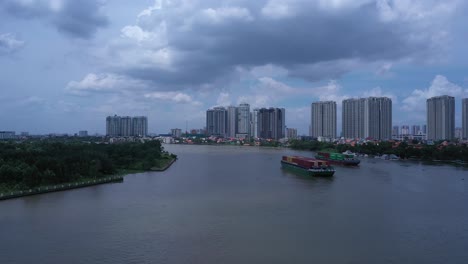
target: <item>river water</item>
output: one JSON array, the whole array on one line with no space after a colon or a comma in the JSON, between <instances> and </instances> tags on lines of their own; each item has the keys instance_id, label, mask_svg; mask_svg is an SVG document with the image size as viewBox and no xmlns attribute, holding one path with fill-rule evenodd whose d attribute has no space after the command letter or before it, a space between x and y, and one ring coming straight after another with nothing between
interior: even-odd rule
<instances>
[{"instance_id":1,"label":"river water","mask_svg":"<svg viewBox=\"0 0 468 264\"><path fill-rule=\"evenodd\" d=\"M426 263L468 263L468 169L444 165L424 165L418 162L363 159L359 168L338 167L334 178L308 178L280 170L280 156L287 154L308 155L312 153L289 150L251 147L165 145L166 149L178 155L179 159L168 171L136 174L127 176L124 182L10 200L0 201L0 263L220 263Z\"/></svg>"}]
</instances>

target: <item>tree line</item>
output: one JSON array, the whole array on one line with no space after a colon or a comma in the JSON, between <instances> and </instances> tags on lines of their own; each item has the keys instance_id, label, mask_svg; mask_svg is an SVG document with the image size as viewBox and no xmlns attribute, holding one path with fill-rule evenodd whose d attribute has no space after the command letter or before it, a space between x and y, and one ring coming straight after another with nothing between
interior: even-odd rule
<instances>
[{"instance_id":1,"label":"tree line","mask_svg":"<svg viewBox=\"0 0 468 264\"><path fill-rule=\"evenodd\" d=\"M132 142L116 144L103 144L76 142L27 141L22 143L10 142L0 142L0 189L13 190L18 190L47 185L51 185L78 181L82 179L99 178L115 174L123 170L148 170L160 164L161 160L168 157L163 155L163 149L160 142L156 140L143 143Z\"/></svg>"},{"instance_id":2,"label":"tree line","mask_svg":"<svg viewBox=\"0 0 468 264\"><path fill-rule=\"evenodd\" d=\"M466 144L460 145L450 145L444 146L439 144L429 145L424 144L418 145L409 144L405 142L401 142L396 146L391 142L385 142L357 144L354 146L342 144L335 144L327 142L311 141L294 140L290 142L290 147L294 149L317 151L328 149L341 153L347 150L357 153L372 155L393 154L403 159L411 158L425 160L441 160L448 161L459 160L468 162L468 147Z\"/></svg>"}]
</instances>

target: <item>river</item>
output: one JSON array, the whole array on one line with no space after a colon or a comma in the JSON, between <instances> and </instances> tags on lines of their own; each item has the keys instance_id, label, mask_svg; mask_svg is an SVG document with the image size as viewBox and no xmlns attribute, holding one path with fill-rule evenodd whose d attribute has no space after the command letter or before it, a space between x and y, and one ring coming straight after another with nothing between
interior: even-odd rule
<instances>
[{"instance_id":1,"label":"river","mask_svg":"<svg viewBox=\"0 0 468 264\"><path fill-rule=\"evenodd\" d=\"M280 170L280 156L287 154L307 155L312 153L284 149L226 146L199 146L165 145L165 149L178 155L178 160L168 171L134 174L126 177L123 183L108 184L74 190L0 201L0 263L220 263L345 263L349 264L362 263L468 263L468 169L446 165L426 165L412 161L388 161L364 158L358 168L338 167L334 178L308 178Z\"/></svg>"}]
</instances>

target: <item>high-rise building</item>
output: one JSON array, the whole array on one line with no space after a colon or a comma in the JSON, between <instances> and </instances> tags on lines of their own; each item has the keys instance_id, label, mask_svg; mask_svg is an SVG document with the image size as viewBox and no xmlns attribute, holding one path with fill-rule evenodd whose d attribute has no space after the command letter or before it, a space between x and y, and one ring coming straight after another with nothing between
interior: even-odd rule
<instances>
[{"instance_id":1,"label":"high-rise building","mask_svg":"<svg viewBox=\"0 0 468 264\"><path fill-rule=\"evenodd\" d=\"M462 98L462 138L464 139L468 139L468 98L464 98L463 100Z\"/></svg>"},{"instance_id":2,"label":"high-rise building","mask_svg":"<svg viewBox=\"0 0 468 264\"><path fill-rule=\"evenodd\" d=\"M255 108L251 114L251 124L250 129L251 127L251 131L250 135L254 138L258 138L258 117L259 109L257 108Z\"/></svg>"},{"instance_id":3,"label":"high-rise building","mask_svg":"<svg viewBox=\"0 0 468 264\"><path fill-rule=\"evenodd\" d=\"M336 138L336 102L332 101L323 101L317 102L312 103L311 108L311 137L317 137Z\"/></svg>"},{"instance_id":4,"label":"high-rise building","mask_svg":"<svg viewBox=\"0 0 468 264\"><path fill-rule=\"evenodd\" d=\"M238 110L237 107L233 106L228 106L227 109L227 137L229 137L233 138L236 136L237 126L237 114Z\"/></svg>"},{"instance_id":5,"label":"high-rise building","mask_svg":"<svg viewBox=\"0 0 468 264\"><path fill-rule=\"evenodd\" d=\"M368 97L370 98L350 99L343 100L343 113L342 117L343 135L346 138L370 138L380 140L386 140L391 139L392 133L392 102L390 98L384 97Z\"/></svg>"},{"instance_id":6,"label":"high-rise building","mask_svg":"<svg viewBox=\"0 0 468 264\"><path fill-rule=\"evenodd\" d=\"M14 131L0 131L0 140L7 139L14 139L16 136Z\"/></svg>"},{"instance_id":7,"label":"high-rise building","mask_svg":"<svg viewBox=\"0 0 468 264\"><path fill-rule=\"evenodd\" d=\"M393 126L392 133L392 137L396 138L400 135L399 126Z\"/></svg>"},{"instance_id":8,"label":"high-rise building","mask_svg":"<svg viewBox=\"0 0 468 264\"><path fill-rule=\"evenodd\" d=\"M147 121L147 117L143 116L134 117L126 116L123 117L115 115L113 116L108 116L106 119L106 135L111 137L126 136L124 137L131 136L136 136L143 137L147 136L148 132L147 133L148 126Z\"/></svg>"},{"instance_id":9,"label":"high-rise building","mask_svg":"<svg viewBox=\"0 0 468 264\"><path fill-rule=\"evenodd\" d=\"M273 108L265 109L267 108L262 108L258 110L258 137L266 139L273 139L278 140L285 137L285 108Z\"/></svg>"},{"instance_id":10,"label":"high-rise building","mask_svg":"<svg viewBox=\"0 0 468 264\"><path fill-rule=\"evenodd\" d=\"M423 125L422 128L422 134L427 135L427 125Z\"/></svg>"},{"instance_id":11,"label":"high-rise building","mask_svg":"<svg viewBox=\"0 0 468 264\"><path fill-rule=\"evenodd\" d=\"M412 131L411 129L412 135L417 135L421 133L421 129L419 125L412 125Z\"/></svg>"},{"instance_id":12,"label":"high-rise building","mask_svg":"<svg viewBox=\"0 0 468 264\"><path fill-rule=\"evenodd\" d=\"M172 137L179 138L182 136L182 129L176 128L175 129L171 129L171 133Z\"/></svg>"},{"instance_id":13,"label":"high-rise building","mask_svg":"<svg viewBox=\"0 0 468 264\"><path fill-rule=\"evenodd\" d=\"M148 133L148 126L147 117L143 116L132 117L132 135L135 136L146 137Z\"/></svg>"},{"instance_id":14,"label":"high-rise building","mask_svg":"<svg viewBox=\"0 0 468 264\"><path fill-rule=\"evenodd\" d=\"M361 98L359 99L347 99L343 100L342 105L342 129L343 137L348 138L364 138L364 114L366 98Z\"/></svg>"},{"instance_id":15,"label":"high-rise building","mask_svg":"<svg viewBox=\"0 0 468 264\"><path fill-rule=\"evenodd\" d=\"M401 135L410 135L410 127L407 125L403 125L401 128Z\"/></svg>"},{"instance_id":16,"label":"high-rise building","mask_svg":"<svg viewBox=\"0 0 468 264\"><path fill-rule=\"evenodd\" d=\"M287 138L290 139L297 139L297 129L295 128L287 128L286 130Z\"/></svg>"},{"instance_id":17,"label":"high-rise building","mask_svg":"<svg viewBox=\"0 0 468 264\"><path fill-rule=\"evenodd\" d=\"M78 134L79 137L88 137L88 131L84 130L83 131L79 131Z\"/></svg>"},{"instance_id":18,"label":"high-rise building","mask_svg":"<svg viewBox=\"0 0 468 264\"><path fill-rule=\"evenodd\" d=\"M237 109L237 128L236 137L244 138L250 136L250 105L246 103L241 103Z\"/></svg>"},{"instance_id":19,"label":"high-rise building","mask_svg":"<svg viewBox=\"0 0 468 264\"><path fill-rule=\"evenodd\" d=\"M428 125L427 138L429 140L450 140L454 138L455 126L455 101L454 97L446 95L428 98L427 101L427 127Z\"/></svg>"},{"instance_id":20,"label":"high-rise building","mask_svg":"<svg viewBox=\"0 0 468 264\"><path fill-rule=\"evenodd\" d=\"M461 127L457 127L456 126L455 131L454 137L457 139L462 139L462 129Z\"/></svg>"},{"instance_id":21,"label":"high-rise building","mask_svg":"<svg viewBox=\"0 0 468 264\"><path fill-rule=\"evenodd\" d=\"M364 134L366 138L370 138L380 140L387 140L391 139L392 121L392 102L390 98L384 97L368 97L366 101L364 113Z\"/></svg>"},{"instance_id":22,"label":"high-rise building","mask_svg":"<svg viewBox=\"0 0 468 264\"><path fill-rule=\"evenodd\" d=\"M207 110L206 125L207 133L209 136L213 136L212 135L225 137L227 136L227 132L228 122L227 123L228 115L228 111L223 107L215 107L212 109Z\"/></svg>"}]
</instances>

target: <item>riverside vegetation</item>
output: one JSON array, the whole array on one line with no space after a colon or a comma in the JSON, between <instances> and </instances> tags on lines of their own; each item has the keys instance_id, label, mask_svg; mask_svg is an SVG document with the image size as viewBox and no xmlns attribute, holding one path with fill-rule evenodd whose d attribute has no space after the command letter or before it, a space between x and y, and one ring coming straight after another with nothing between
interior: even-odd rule
<instances>
[{"instance_id":1,"label":"riverside vegetation","mask_svg":"<svg viewBox=\"0 0 468 264\"><path fill-rule=\"evenodd\" d=\"M24 190L44 186L77 182L85 180L100 179L114 175L120 175L128 173L162 169L176 159L176 155L165 153L160 142L156 140L143 143L98 144L79 142L27 141L19 143L15 142L0 142L0 192Z\"/></svg>"},{"instance_id":2,"label":"riverside vegetation","mask_svg":"<svg viewBox=\"0 0 468 264\"><path fill-rule=\"evenodd\" d=\"M458 145L449 145L445 146L437 144L432 145L418 144L409 144L405 142L400 142L399 146L391 142L370 143L366 143L353 146L342 144L336 144L324 142L295 140L290 142L290 147L294 149L309 150L314 151L329 150L341 153L347 150L357 153L372 155L393 154L403 159L409 159L407 158L431 161L436 160L449 161L453 161L457 160L461 161L468 162L468 147L466 144Z\"/></svg>"}]
</instances>

